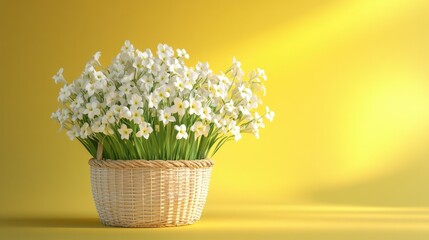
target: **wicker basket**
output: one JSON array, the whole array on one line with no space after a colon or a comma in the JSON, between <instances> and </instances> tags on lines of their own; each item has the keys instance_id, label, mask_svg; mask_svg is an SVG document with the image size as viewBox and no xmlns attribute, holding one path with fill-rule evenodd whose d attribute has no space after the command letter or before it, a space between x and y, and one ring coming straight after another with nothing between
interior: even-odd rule
<instances>
[{"instance_id":1,"label":"wicker basket","mask_svg":"<svg viewBox=\"0 0 429 240\"><path fill-rule=\"evenodd\" d=\"M213 161L209 160L194 160L190 161L178 160L173 161L155 160L102 160L90 159L89 163L91 171L91 181L93 196L98 214L102 223L107 226L130 227L162 227L186 225L192 224L200 218L206 200Z\"/></svg>"}]
</instances>

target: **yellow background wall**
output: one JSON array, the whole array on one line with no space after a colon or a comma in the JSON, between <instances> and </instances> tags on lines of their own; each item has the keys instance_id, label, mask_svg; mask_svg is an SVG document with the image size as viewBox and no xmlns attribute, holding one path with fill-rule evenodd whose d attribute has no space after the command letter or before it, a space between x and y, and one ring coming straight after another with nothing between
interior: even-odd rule
<instances>
[{"instance_id":1,"label":"yellow background wall","mask_svg":"<svg viewBox=\"0 0 429 240\"><path fill-rule=\"evenodd\" d=\"M191 56L189 64L207 60L215 71L225 70L235 55L247 70L259 67L265 69L268 76L266 102L276 113L275 121L262 130L260 141L246 135L243 141L228 143L216 156L208 203L212 206L223 204L325 204L383 206L429 206L429 2L424 0L384 0L221 1L48 1L3 1L0 10L0 74L1 126L0 214L36 214L95 213L90 189L88 160L90 156L77 141L70 142L64 132L58 132L58 125L50 119L50 113L56 109L58 89L51 78L61 66L65 69L64 75L69 81L77 77L87 60L98 50L102 51L102 64L108 65L127 38L139 49L154 48L160 42L187 49Z\"/></svg>"}]
</instances>

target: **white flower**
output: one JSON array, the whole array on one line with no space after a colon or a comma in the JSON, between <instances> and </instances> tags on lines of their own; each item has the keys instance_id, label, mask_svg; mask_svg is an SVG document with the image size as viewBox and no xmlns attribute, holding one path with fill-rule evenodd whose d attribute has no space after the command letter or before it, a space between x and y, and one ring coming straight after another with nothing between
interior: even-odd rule
<instances>
[{"instance_id":1,"label":"white flower","mask_svg":"<svg viewBox=\"0 0 429 240\"><path fill-rule=\"evenodd\" d=\"M80 136L80 129L78 125L73 125L73 127L66 133L70 139L70 140L74 140L75 138Z\"/></svg>"},{"instance_id":2,"label":"white flower","mask_svg":"<svg viewBox=\"0 0 429 240\"><path fill-rule=\"evenodd\" d=\"M107 124L109 123L112 124L116 122L115 116L115 112L111 110L108 110L104 116L102 118L102 123Z\"/></svg>"},{"instance_id":3,"label":"white flower","mask_svg":"<svg viewBox=\"0 0 429 240\"><path fill-rule=\"evenodd\" d=\"M125 69L129 64L127 64L131 61L132 57L130 54L131 52L124 51L122 52L117 56L118 62L120 64L124 66ZM125 45L123 48L124 49Z\"/></svg>"},{"instance_id":4,"label":"white flower","mask_svg":"<svg viewBox=\"0 0 429 240\"><path fill-rule=\"evenodd\" d=\"M132 106L130 107L143 107L142 97L136 94L133 94L131 97L131 98L128 103Z\"/></svg>"},{"instance_id":5,"label":"white flower","mask_svg":"<svg viewBox=\"0 0 429 240\"><path fill-rule=\"evenodd\" d=\"M212 70L209 69L209 65L206 61L205 63L198 62L197 66L196 67L197 72L201 74L204 78L205 77L209 74L212 73Z\"/></svg>"},{"instance_id":6,"label":"white flower","mask_svg":"<svg viewBox=\"0 0 429 240\"><path fill-rule=\"evenodd\" d=\"M73 112L71 120L74 122L75 121L78 119L82 120L83 118L83 113L85 109L86 108L80 107L76 109L74 109L74 112Z\"/></svg>"},{"instance_id":7,"label":"white flower","mask_svg":"<svg viewBox=\"0 0 429 240\"><path fill-rule=\"evenodd\" d=\"M154 66L155 62L152 58L145 58L142 63L144 67L146 67L149 71L150 72L152 73L152 70Z\"/></svg>"},{"instance_id":8,"label":"white flower","mask_svg":"<svg viewBox=\"0 0 429 240\"><path fill-rule=\"evenodd\" d=\"M143 68L144 66L143 62L144 60L144 56L142 55L144 55L140 50L136 50L137 55L134 60L133 67L137 70L139 70Z\"/></svg>"},{"instance_id":9,"label":"white flower","mask_svg":"<svg viewBox=\"0 0 429 240\"><path fill-rule=\"evenodd\" d=\"M189 106L189 102L187 100L183 101L183 100L179 98L175 98L174 101L174 105L172 109L172 110L175 114L176 112L180 115L178 116L182 116L184 115L186 110Z\"/></svg>"},{"instance_id":10,"label":"white flower","mask_svg":"<svg viewBox=\"0 0 429 240\"><path fill-rule=\"evenodd\" d=\"M213 122L217 128L221 128L226 125L226 119L222 118L222 116L220 115L215 115L213 118Z\"/></svg>"},{"instance_id":11,"label":"white flower","mask_svg":"<svg viewBox=\"0 0 429 240\"><path fill-rule=\"evenodd\" d=\"M233 132L234 136L234 139L235 141L239 141L242 137L241 133L239 131L235 131Z\"/></svg>"},{"instance_id":12,"label":"white flower","mask_svg":"<svg viewBox=\"0 0 429 240\"><path fill-rule=\"evenodd\" d=\"M169 74L167 73L163 74L161 74L154 79L158 82L158 83L162 85L167 85L165 84L169 83Z\"/></svg>"},{"instance_id":13,"label":"white flower","mask_svg":"<svg viewBox=\"0 0 429 240\"><path fill-rule=\"evenodd\" d=\"M198 73L196 73L193 69L189 69L188 68L184 69L186 70L184 74L186 76L184 76L188 81L190 85L191 83L191 86L196 83L196 81L198 78ZM189 89L189 90L193 88L192 87L190 88Z\"/></svg>"},{"instance_id":14,"label":"white flower","mask_svg":"<svg viewBox=\"0 0 429 240\"><path fill-rule=\"evenodd\" d=\"M172 114L171 109L167 108L163 110L159 110L159 121L162 121L164 125L168 124L170 122L175 122L176 120L174 116L172 116Z\"/></svg>"},{"instance_id":15,"label":"white flower","mask_svg":"<svg viewBox=\"0 0 429 240\"><path fill-rule=\"evenodd\" d=\"M134 73L130 73L130 74L123 75L120 81L120 82L125 83L130 83L134 78Z\"/></svg>"},{"instance_id":16,"label":"white flower","mask_svg":"<svg viewBox=\"0 0 429 240\"><path fill-rule=\"evenodd\" d=\"M127 139L128 141L130 134L131 134L133 130L129 128L124 124L122 124L120 129L118 129L119 134L120 132L121 138L122 139Z\"/></svg>"},{"instance_id":17,"label":"white flower","mask_svg":"<svg viewBox=\"0 0 429 240\"><path fill-rule=\"evenodd\" d=\"M88 103L86 104L86 108L83 113L88 115L89 118L92 119L96 116L99 116L101 113L100 108L99 110L98 103L96 102L91 102L93 103Z\"/></svg>"},{"instance_id":18,"label":"white flower","mask_svg":"<svg viewBox=\"0 0 429 240\"><path fill-rule=\"evenodd\" d=\"M137 137L142 137L142 136L146 139L148 139L150 134L154 131L153 130L149 123L144 122L139 125L139 130L136 134Z\"/></svg>"},{"instance_id":19,"label":"white flower","mask_svg":"<svg viewBox=\"0 0 429 240\"><path fill-rule=\"evenodd\" d=\"M183 123L182 125L176 125L174 126L175 130L179 131L178 132L176 136L176 139L183 139L181 138L187 139L188 137L188 133L186 131L186 127Z\"/></svg>"},{"instance_id":20,"label":"white flower","mask_svg":"<svg viewBox=\"0 0 429 240\"><path fill-rule=\"evenodd\" d=\"M54 112L51 114L51 119L53 119L57 121L59 121L60 111L60 109L56 109L58 110Z\"/></svg>"},{"instance_id":21,"label":"white flower","mask_svg":"<svg viewBox=\"0 0 429 240\"><path fill-rule=\"evenodd\" d=\"M133 46L130 42L129 40L126 40L123 47L122 46L121 51L126 52L130 52L134 51L134 47Z\"/></svg>"},{"instance_id":22,"label":"white flower","mask_svg":"<svg viewBox=\"0 0 429 240\"><path fill-rule=\"evenodd\" d=\"M142 57L145 59L149 59L153 58L153 55L150 49L146 49L144 53L143 51Z\"/></svg>"},{"instance_id":23,"label":"white flower","mask_svg":"<svg viewBox=\"0 0 429 240\"><path fill-rule=\"evenodd\" d=\"M241 98L247 100L245 101L249 101L252 96L252 92L251 89L247 88L242 84L237 88L239 92Z\"/></svg>"},{"instance_id":24,"label":"white flower","mask_svg":"<svg viewBox=\"0 0 429 240\"><path fill-rule=\"evenodd\" d=\"M265 124L263 122L263 117L261 117L256 111L255 114L254 119L255 123L254 123L256 128L264 128L265 126Z\"/></svg>"},{"instance_id":25,"label":"white flower","mask_svg":"<svg viewBox=\"0 0 429 240\"><path fill-rule=\"evenodd\" d=\"M144 91L149 92L153 86L154 78L153 80L152 76L144 75L137 81L139 85L141 90Z\"/></svg>"},{"instance_id":26,"label":"white flower","mask_svg":"<svg viewBox=\"0 0 429 240\"><path fill-rule=\"evenodd\" d=\"M262 92L262 95L265 96L266 94L266 89L264 85L258 82L253 82L251 88L252 86L252 90L254 93L261 92Z\"/></svg>"},{"instance_id":27,"label":"white flower","mask_svg":"<svg viewBox=\"0 0 429 240\"><path fill-rule=\"evenodd\" d=\"M92 134L91 128L90 128L89 124L85 122L81 127L80 129L80 133L79 134L82 139L86 139L88 136Z\"/></svg>"},{"instance_id":28,"label":"white flower","mask_svg":"<svg viewBox=\"0 0 429 240\"><path fill-rule=\"evenodd\" d=\"M114 116L121 117L121 114L122 110L121 106L117 105L113 105L110 109L110 111L111 111L116 115Z\"/></svg>"},{"instance_id":29,"label":"white flower","mask_svg":"<svg viewBox=\"0 0 429 240\"><path fill-rule=\"evenodd\" d=\"M164 87L159 88L154 92L159 99L165 99L169 97L170 97L170 93L167 90L166 86L162 86Z\"/></svg>"},{"instance_id":30,"label":"white flower","mask_svg":"<svg viewBox=\"0 0 429 240\"><path fill-rule=\"evenodd\" d=\"M116 92L110 92L108 93L104 96L105 98L106 105L109 106L112 104L113 104L119 100L118 95Z\"/></svg>"},{"instance_id":31,"label":"white flower","mask_svg":"<svg viewBox=\"0 0 429 240\"><path fill-rule=\"evenodd\" d=\"M66 85L64 85L60 90L59 98L58 99L62 102L66 101L70 96L71 94L71 92L68 86Z\"/></svg>"},{"instance_id":32,"label":"white flower","mask_svg":"<svg viewBox=\"0 0 429 240\"><path fill-rule=\"evenodd\" d=\"M202 109L200 113L200 118L204 120L205 119L209 120L210 122L211 118L211 108L209 107L206 107L202 108Z\"/></svg>"},{"instance_id":33,"label":"white flower","mask_svg":"<svg viewBox=\"0 0 429 240\"><path fill-rule=\"evenodd\" d=\"M258 67L255 71L251 71L249 75L250 82L251 81L260 82L261 77L265 82L267 79L267 78L264 70L263 70L259 68Z\"/></svg>"},{"instance_id":34,"label":"white flower","mask_svg":"<svg viewBox=\"0 0 429 240\"><path fill-rule=\"evenodd\" d=\"M132 113L128 107L124 106L123 105L120 109L120 118L131 119L132 117Z\"/></svg>"},{"instance_id":35,"label":"white flower","mask_svg":"<svg viewBox=\"0 0 429 240\"><path fill-rule=\"evenodd\" d=\"M92 74L94 75L92 75L95 80L100 81L106 80L107 77L105 76L103 72L99 71L97 71Z\"/></svg>"},{"instance_id":36,"label":"white flower","mask_svg":"<svg viewBox=\"0 0 429 240\"><path fill-rule=\"evenodd\" d=\"M171 98L175 96L176 94L175 88L170 84L168 84L162 87L165 92L168 93L165 95L169 97L167 98Z\"/></svg>"},{"instance_id":37,"label":"white flower","mask_svg":"<svg viewBox=\"0 0 429 240\"><path fill-rule=\"evenodd\" d=\"M214 85L213 86L213 92L212 92L216 98L220 98L224 99L225 98L227 93L226 92L222 85L216 85L218 84Z\"/></svg>"},{"instance_id":38,"label":"white flower","mask_svg":"<svg viewBox=\"0 0 429 240\"><path fill-rule=\"evenodd\" d=\"M240 127L236 125L236 121L232 120L233 121L230 121L227 127L227 131L231 133L234 137L235 141L236 141L240 140L242 136L241 137L240 131Z\"/></svg>"},{"instance_id":39,"label":"white flower","mask_svg":"<svg viewBox=\"0 0 429 240\"><path fill-rule=\"evenodd\" d=\"M148 97L148 106L149 108L153 108L158 109L159 102L161 101L161 98L156 95L155 93L151 93Z\"/></svg>"},{"instance_id":40,"label":"white flower","mask_svg":"<svg viewBox=\"0 0 429 240\"><path fill-rule=\"evenodd\" d=\"M255 95L253 95L249 100L247 104L248 104L249 108L249 109L253 109L258 107L259 98Z\"/></svg>"},{"instance_id":41,"label":"white flower","mask_svg":"<svg viewBox=\"0 0 429 240\"><path fill-rule=\"evenodd\" d=\"M193 88L193 84L191 80L187 79L188 80L184 80L183 85L184 88L188 90L192 90Z\"/></svg>"},{"instance_id":42,"label":"white flower","mask_svg":"<svg viewBox=\"0 0 429 240\"><path fill-rule=\"evenodd\" d=\"M244 73L242 69L241 68L241 63L239 61L238 62L234 56L233 60L232 69L231 67L232 71L232 75L236 78L240 80L243 77Z\"/></svg>"},{"instance_id":43,"label":"white flower","mask_svg":"<svg viewBox=\"0 0 429 240\"><path fill-rule=\"evenodd\" d=\"M169 59L168 61L167 59L168 70L171 72L177 73L178 72L182 69L182 65L180 63L177 59Z\"/></svg>"},{"instance_id":44,"label":"white flower","mask_svg":"<svg viewBox=\"0 0 429 240\"><path fill-rule=\"evenodd\" d=\"M229 112L233 112L235 109L233 100L231 100L224 105L225 106L225 110Z\"/></svg>"},{"instance_id":45,"label":"white flower","mask_svg":"<svg viewBox=\"0 0 429 240\"><path fill-rule=\"evenodd\" d=\"M93 56L89 62L90 65L102 66L101 65L99 61L100 55L101 57L101 52L99 51L97 51Z\"/></svg>"},{"instance_id":46,"label":"white flower","mask_svg":"<svg viewBox=\"0 0 429 240\"><path fill-rule=\"evenodd\" d=\"M113 135L114 133L114 131L110 125L106 123L101 124L103 125L104 129L103 133L106 135Z\"/></svg>"},{"instance_id":47,"label":"white flower","mask_svg":"<svg viewBox=\"0 0 429 240\"><path fill-rule=\"evenodd\" d=\"M251 114L248 108L247 108L243 106L239 106L238 108L241 113L245 116L247 116L251 115Z\"/></svg>"},{"instance_id":48,"label":"white flower","mask_svg":"<svg viewBox=\"0 0 429 240\"><path fill-rule=\"evenodd\" d=\"M158 47L157 55L160 56L158 57L164 61L169 58L173 56L174 54L174 50L172 48L165 44L159 44Z\"/></svg>"},{"instance_id":49,"label":"white flower","mask_svg":"<svg viewBox=\"0 0 429 240\"><path fill-rule=\"evenodd\" d=\"M93 123L91 127L91 130L95 133L97 133L104 132L104 128L105 124L104 126L100 121L97 121L93 122Z\"/></svg>"},{"instance_id":50,"label":"white flower","mask_svg":"<svg viewBox=\"0 0 429 240\"><path fill-rule=\"evenodd\" d=\"M186 51L185 49L177 49L176 52L177 50L177 54L179 58L182 58L189 59L189 55Z\"/></svg>"},{"instance_id":51,"label":"white flower","mask_svg":"<svg viewBox=\"0 0 429 240\"><path fill-rule=\"evenodd\" d=\"M218 84L225 86L227 89L225 90L229 90L228 89L231 85L232 83L227 76L222 73L220 73L222 74L218 76L218 80L219 80Z\"/></svg>"},{"instance_id":52,"label":"white flower","mask_svg":"<svg viewBox=\"0 0 429 240\"><path fill-rule=\"evenodd\" d=\"M139 124L143 121L142 120L143 109L139 108L135 106L132 106L130 110L131 114L131 119L135 122L133 123Z\"/></svg>"},{"instance_id":53,"label":"white flower","mask_svg":"<svg viewBox=\"0 0 429 240\"><path fill-rule=\"evenodd\" d=\"M266 112L265 117L272 122L275 115L276 114L272 111L270 109L267 105L266 108Z\"/></svg>"},{"instance_id":54,"label":"white flower","mask_svg":"<svg viewBox=\"0 0 429 240\"><path fill-rule=\"evenodd\" d=\"M128 83L125 84L120 86L119 89L119 96L121 97L126 96L130 94L132 89L131 85Z\"/></svg>"},{"instance_id":55,"label":"white flower","mask_svg":"<svg viewBox=\"0 0 429 240\"><path fill-rule=\"evenodd\" d=\"M185 88L185 84L184 80L177 76L175 76L173 77L174 81L174 86L180 91L178 92L182 92Z\"/></svg>"},{"instance_id":56,"label":"white flower","mask_svg":"<svg viewBox=\"0 0 429 240\"><path fill-rule=\"evenodd\" d=\"M88 83L85 85L85 89L90 97L91 96L95 93L95 88L94 84Z\"/></svg>"},{"instance_id":57,"label":"white flower","mask_svg":"<svg viewBox=\"0 0 429 240\"><path fill-rule=\"evenodd\" d=\"M200 121L196 121L191 127L190 130L195 133L195 138L197 138L202 135L204 135L206 137L208 136L209 126L208 126L204 124Z\"/></svg>"},{"instance_id":58,"label":"white flower","mask_svg":"<svg viewBox=\"0 0 429 240\"><path fill-rule=\"evenodd\" d=\"M259 130L258 125L253 122L251 122L248 127L253 134L258 140L259 138Z\"/></svg>"},{"instance_id":59,"label":"white flower","mask_svg":"<svg viewBox=\"0 0 429 240\"><path fill-rule=\"evenodd\" d=\"M117 62L113 62L108 68L109 74L109 78L113 79L123 75L124 73L125 67L121 64Z\"/></svg>"},{"instance_id":60,"label":"white flower","mask_svg":"<svg viewBox=\"0 0 429 240\"><path fill-rule=\"evenodd\" d=\"M70 104L70 108L72 109L76 109L80 107L84 102L83 98L81 97L83 96L76 96L76 97Z\"/></svg>"},{"instance_id":61,"label":"white flower","mask_svg":"<svg viewBox=\"0 0 429 240\"><path fill-rule=\"evenodd\" d=\"M265 71L262 69L257 68L257 73L259 78L260 76L265 82L267 80L267 76L265 75Z\"/></svg>"},{"instance_id":62,"label":"white flower","mask_svg":"<svg viewBox=\"0 0 429 240\"><path fill-rule=\"evenodd\" d=\"M196 101L196 100L191 98L190 101L189 113L192 115L193 114L200 115L202 110L202 105L200 101Z\"/></svg>"},{"instance_id":63,"label":"white flower","mask_svg":"<svg viewBox=\"0 0 429 240\"><path fill-rule=\"evenodd\" d=\"M58 117L58 119L62 126L63 124L64 126L64 124L67 120L69 117L69 110L67 109L62 109Z\"/></svg>"},{"instance_id":64,"label":"white flower","mask_svg":"<svg viewBox=\"0 0 429 240\"><path fill-rule=\"evenodd\" d=\"M57 74L52 77L54 80L56 84L61 83L59 82L66 83L66 81L64 77L63 76L63 68L60 68L57 73Z\"/></svg>"}]
</instances>

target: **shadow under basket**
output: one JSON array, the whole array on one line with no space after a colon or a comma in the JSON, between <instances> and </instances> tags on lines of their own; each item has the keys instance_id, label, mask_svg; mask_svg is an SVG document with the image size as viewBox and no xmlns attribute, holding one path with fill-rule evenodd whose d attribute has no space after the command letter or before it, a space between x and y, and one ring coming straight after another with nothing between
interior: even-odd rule
<instances>
[{"instance_id":1,"label":"shadow under basket","mask_svg":"<svg viewBox=\"0 0 429 240\"><path fill-rule=\"evenodd\" d=\"M100 220L104 225L122 227L165 227L187 225L192 224L200 218L207 196L211 172L214 162L209 160L103 160L89 159L91 177L92 193Z\"/></svg>"}]
</instances>

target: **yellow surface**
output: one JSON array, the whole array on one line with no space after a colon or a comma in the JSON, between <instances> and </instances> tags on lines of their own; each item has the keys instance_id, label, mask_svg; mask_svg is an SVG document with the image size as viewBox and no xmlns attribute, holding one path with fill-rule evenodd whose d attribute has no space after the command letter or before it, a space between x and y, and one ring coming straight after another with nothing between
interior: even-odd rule
<instances>
[{"instance_id":1,"label":"yellow surface","mask_svg":"<svg viewBox=\"0 0 429 240\"><path fill-rule=\"evenodd\" d=\"M271 239L304 239L331 240L340 239L355 240L387 239L391 240L402 239L427 239L429 235L429 208L421 208L349 207L327 206L323 207L299 206L238 206L208 207L202 219L194 225L180 227L153 229L135 229L105 227L99 223L98 219L93 216L80 215L51 217L17 217L5 220L0 220L0 239L83 239L131 239Z\"/></svg>"},{"instance_id":2,"label":"yellow surface","mask_svg":"<svg viewBox=\"0 0 429 240\"><path fill-rule=\"evenodd\" d=\"M62 66L65 70L64 75L69 81L77 77L87 60L98 50L102 51L102 63L107 65L127 38L139 49L155 48L157 43L164 42L178 48L185 48L192 55L189 64L208 60L215 71L224 70L235 55L247 70L259 67L265 69L268 76L266 102L276 113L275 121L262 130L260 141L246 135L240 143L229 142L214 158L215 164L207 205L207 216L199 225L176 230L144 231L151 236L181 233L190 237L202 236L205 231L220 235L233 234L244 236L287 235L326 238L338 234L338 239L357 239L360 231L348 217L356 215L342 214L325 224L324 217L314 218L304 212L291 220L287 213L272 212L262 216L260 226L256 219L246 217L253 213L257 218L262 213L244 209L239 211L222 209L222 205L290 206L294 204L312 207L328 205L401 208L421 209L429 206L429 0L344 0L256 1L49 1L3 1L0 10L1 129L0 216L29 218L28 222L18 219L16 225L23 224L26 228L11 227L7 232L55 238L59 234L71 237L77 226L83 236L119 236L126 233L117 229L89 229L96 225L96 215L91 196L87 160L90 156L77 141L70 142L64 132L58 133L58 125L48 118L55 109L58 90L51 77ZM409 227L414 235L427 226L421 219L416 222L402 219L394 214L392 218L375 219L364 217L356 223L367 235L387 239L401 238L409 230L397 226ZM58 216L58 220L36 220L47 216ZM141 230L128 230L129 234L140 237Z\"/></svg>"}]
</instances>

